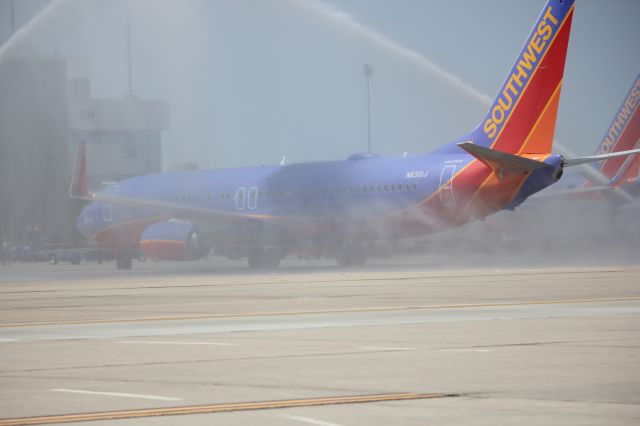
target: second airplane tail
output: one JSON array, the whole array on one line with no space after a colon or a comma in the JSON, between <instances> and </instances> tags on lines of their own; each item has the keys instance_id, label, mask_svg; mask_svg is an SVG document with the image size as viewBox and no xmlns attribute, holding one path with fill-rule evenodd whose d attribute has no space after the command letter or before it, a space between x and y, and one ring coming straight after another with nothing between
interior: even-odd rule
<instances>
[{"instance_id":1,"label":"second airplane tail","mask_svg":"<svg viewBox=\"0 0 640 426\"><path fill-rule=\"evenodd\" d=\"M612 152L624 151L640 147L640 75L638 75L613 119L596 153L597 154L606 154ZM599 169L602 174L613 181L619 181L633 175L637 176L638 160L636 155L636 158L615 158L609 159L600 163Z\"/></svg>"},{"instance_id":2,"label":"second airplane tail","mask_svg":"<svg viewBox=\"0 0 640 426\"><path fill-rule=\"evenodd\" d=\"M629 182L636 181L640 175L640 155L637 154L626 157L615 175L611 179L608 186L615 187L621 186ZM640 148L640 139L637 140L635 147L636 149ZM602 163L606 163L613 160L610 159Z\"/></svg>"}]
</instances>

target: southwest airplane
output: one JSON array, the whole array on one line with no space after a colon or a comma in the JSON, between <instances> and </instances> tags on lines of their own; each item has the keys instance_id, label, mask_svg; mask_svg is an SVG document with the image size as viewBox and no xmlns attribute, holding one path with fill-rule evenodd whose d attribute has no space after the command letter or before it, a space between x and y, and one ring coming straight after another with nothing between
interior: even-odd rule
<instances>
[{"instance_id":1,"label":"southwest airplane","mask_svg":"<svg viewBox=\"0 0 640 426\"><path fill-rule=\"evenodd\" d=\"M595 155L604 154L636 148L640 148L640 75L638 75L613 119ZM640 194L639 181L640 163L640 155L636 154L623 158L611 158L601 162L599 170L605 177L609 179L608 186L624 189L636 197Z\"/></svg>"},{"instance_id":2,"label":"southwest airplane","mask_svg":"<svg viewBox=\"0 0 640 426\"><path fill-rule=\"evenodd\" d=\"M560 185L556 185L540 194L542 196L564 195L570 193L581 193L594 192L600 195L612 195L619 205L635 201L640 194L640 155L634 154L624 158L612 158L602 161L598 164L585 165L575 173L566 173L563 179L565 183L564 188L554 191L552 190ZM597 155L640 148L640 75L638 75L622 102L596 151Z\"/></svg>"},{"instance_id":3,"label":"southwest airplane","mask_svg":"<svg viewBox=\"0 0 640 426\"><path fill-rule=\"evenodd\" d=\"M568 42L574 9L573 0L548 0L489 111L476 129L428 154L408 157L381 158L373 154L355 154L343 161L317 162L297 164L158 174L125 180L90 195L86 188L84 144L79 146L76 167L70 190L71 196L92 201L78 216L77 227L81 232L116 253L118 269L130 269L132 248L139 246L146 257L176 260L198 259L211 251L235 259L247 256L251 268L274 268L286 254L295 252L335 258L340 265L362 265L366 260L368 247L375 242L414 236L443 230L485 217L503 209L513 209L528 197L559 180L565 167L634 153L640 150L604 154L571 160L551 152Z\"/></svg>"}]
</instances>

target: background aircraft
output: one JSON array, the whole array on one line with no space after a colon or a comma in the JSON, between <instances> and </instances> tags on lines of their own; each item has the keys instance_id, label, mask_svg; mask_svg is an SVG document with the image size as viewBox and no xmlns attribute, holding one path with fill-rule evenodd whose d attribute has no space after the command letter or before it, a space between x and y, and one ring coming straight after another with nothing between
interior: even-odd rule
<instances>
[{"instance_id":1,"label":"background aircraft","mask_svg":"<svg viewBox=\"0 0 640 426\"><path fill-rule=\"evenodd\" d=\"M571 170L563 177L563 182L537 195L536 197L564 196L568 193L595 193L599 196L605 195L612 198L618 204L625 204L634 201L640 194L639 177L640 156L635 154L625 157L612 158L600 162L581 166ZM640 75L638 75L623 99L595 153L597 155L640 148Z\"/></svg>"},{"instance_id":2,"label":"background aircraft","mask_svg":"<svg viewBox=\"0 0 640 426\"><path fill-rule=\"evenodd\" d=\"M373 154L354 154L344 161L336 161L161 174L124 180L92 196L87 190L84 175L86 168L84 146L80 147L70 195L94 201L79 216L77 226L81 232L117 253L117 266L123 269L131 268L131 249L139 245L146 257L182 260L200 258L210 251L232 258L247 257L250 267L276 267L285 254L295 252L316 256L335 257L340 265L357 265L365 263L369 246L375 242L426 234L458 226L504 209L513 209L528 197L559 180L565 167L629 154L628 151L570 160L551 152L573 10L573 1L550 0L546 5L484 119L472 132L426 155L380 158Z\"/></svg>"},{"instance_id":3,"label":"background aircraft","mask_svg":"<svg viewBox=\"0 0 640 426\"><path fill-rule=\"evenodd\" d=\"M638 75L613 119L596 153L603 154L610 152L622 151L640 147L640 75ZM640 170L640 156L636 154L623 158L612 158L601 162L598 169L605 177L609 179L608 186L615 188L620 188L635 197L640 196L640 183L638 179Z\"/></svg>"}]
</instances>

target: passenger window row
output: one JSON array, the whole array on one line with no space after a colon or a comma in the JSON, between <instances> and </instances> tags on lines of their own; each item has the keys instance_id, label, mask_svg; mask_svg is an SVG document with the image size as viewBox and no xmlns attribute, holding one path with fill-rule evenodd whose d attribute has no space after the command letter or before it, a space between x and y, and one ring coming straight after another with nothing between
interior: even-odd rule
<instances>
[{"instance_id":1,"label":"passenger window row","mask_svg":"<svg viewBox=\"0 0 640 426\"><path fill-rule=\"evenodd\" d=\"M345 195L368 194L393 193L417 191L418 187L416 183L411 184L406 183L404 184L398 184L340 188L330 188L314 190L295 190L258 192L257 197L260 199L265 197L270 198L311 197ZM153 198L158 201L175 202L184 202L199 201L198 197L190 195L184 195L182 196L157 196ZM230 193L222 193L218 195L220 200L234 200L235 196ZM207 200L211 201L213 197L212 194L207 194Z\"/></svg>"}]
</instances>

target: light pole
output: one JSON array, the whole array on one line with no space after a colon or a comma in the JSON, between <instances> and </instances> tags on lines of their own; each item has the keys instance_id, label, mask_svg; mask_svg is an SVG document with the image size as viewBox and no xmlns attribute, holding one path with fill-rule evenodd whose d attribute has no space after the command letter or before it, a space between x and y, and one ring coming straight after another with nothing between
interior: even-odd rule
<instances>
[{"instance_id":1,"label":"light pole","mask_svg":"<svg viewBox=\"0 0 640 426\"><path fill-rule=\"evenodd\" d=\"M363 68L366 79L367 89L367 113L368 147L368 152L371 153L371 119L370 96L370 79L373 74L373 67L368 64L364 64Z\"/></svg>"}]
</instances>

